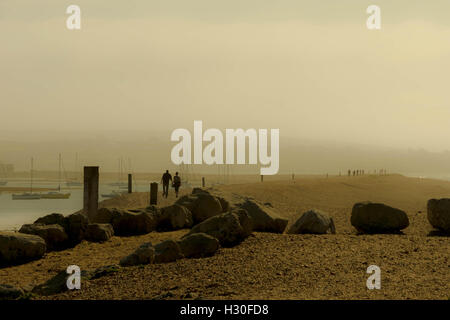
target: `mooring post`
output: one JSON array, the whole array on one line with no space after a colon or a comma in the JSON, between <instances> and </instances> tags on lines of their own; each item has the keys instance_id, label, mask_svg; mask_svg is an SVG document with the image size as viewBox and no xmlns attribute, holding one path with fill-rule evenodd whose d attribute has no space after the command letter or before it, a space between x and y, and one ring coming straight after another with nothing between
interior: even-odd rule
<instances>
[{"instance_id":1,"label":"mooring post","mask_svg":"<svg viewBox=\"0 0 450 320\"><path fill-rule=\"evenodd\" d=\"M157 205L157 201L158 187L158 183L154 182L150 184L150 205Z\"/></svg>"},{"instance_id":2,"label":"mooring post","mask_svg":"<svg viewBox=\"0 0 450 320\"><path fill-rule=\"evenodd\" d=\"M261 175L261 182L263 182L263 177L265 176Z\"/></svg>"},{"instance_id":3,"label":"mooring post","mask_svg":"<svg viewBox=\"0 0 450 320\"><path fill-rule=\"evenodd\" d=\"M84 190L83 201L84 199L83 207L84 213L88 216L89 221L93 221L93 220L97 213L98 205L99 176L99 166L84 166Z\"/></svg>"},{"instance_id":4,"label":"mooring post","mask_svg":"<svg viewBox=\"0 0 450 320\"><path fill-rule=\"evenodd\" d=\"M202 186L204 189L205 185L205 177L202 177Z\"/></svg>"},{"instance_id":5,"label":"mooring post","mask_svg":"<svg viewBox=\"0 0 450 320\"><path fill-rule=\"evenodd\" d=\"M128 192L129 194L132 193L132 174L128 174Z\"/></svg>"}]
</instances>

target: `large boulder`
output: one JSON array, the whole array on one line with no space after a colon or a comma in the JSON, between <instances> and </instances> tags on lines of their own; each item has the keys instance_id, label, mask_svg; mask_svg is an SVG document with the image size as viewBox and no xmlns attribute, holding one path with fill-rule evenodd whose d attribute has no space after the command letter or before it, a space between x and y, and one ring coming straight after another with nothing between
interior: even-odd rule
<instances>
[{"instance_id":1,"label":"large boulder","mask_svg":"<svg viewBox=\"0 0 450 320\"><path fill-rule=\"evenodd\" d=\"M68 290L67 285L67 280L69 276L65 270L63 270L45 282L36 286L32 289L32 293L39 295L48 296L64 292Z\"/></svg>"},{"instance_id":2,"label":"large boulder","mask_svg":"<svg viewBox=\"0 0 450 320\"><path fill-rule=\"evenodd\" d=\"M166 240L154 246L155 252L155 263L165 263L174 261L183 257L180 247L176 241L172 240Z\"/></svg>"},{"instance_id":3,"label":"large boulder","mask_svg":"<svg viewBox=\"0 0 450 320\"><path fill-rule=\"evenodd\" d=\"M183 196L174 203L183 206L189 209L192 213L194 224L197 224L209 218L219 214L223 212L222 206L220 201L218 198L201 189L198 190L202 190L192 194Z\"/></svg>"},{"instance_id":4,"label":"large boulder","mask_svg":"<svg viewBox=\"0 0 450 320\"><path fill-rule=\"evenodd\" d=\"M326 234L328 230L335 235L335 228L333 219L325 213L318 210L310 210L302 214L302 215L289 229L286 233L293 234Z\"/></svg>"},{"instance_id":5,"label":"large boulder","mask_svg":"<svg viewBox=\"0 0 450 320\"><path fill-rule=\"evenodd\" d=\"M53 213L40 218L35 221L34 224L39 225L52 225L57 224L64 228L64 230L68 237L67 246L73 246L81 242L85 238L85 234L87 230L88 222L88 218L81 213L75 213L65 217L61 214L57 213Z\"/></svg>"},{"instance_id":6,"label":"large boulder","mask_svg":"<svg viewBox=\"0 0 450 320\"><path fill-rule=\"evenodd\" d=\"M1 284L0 285L0 300L15 300L21 297L24 293L24 292L21 288L17 288L9 285Z\"/></svg>"},{"instance_id":7,"label":"large boulder","mask_svg":"<svg viewBox=\"0 0 450 320\"><path fill-rule=\"evenodd\" d=\"M428 220L433 227L438 229L446 233L450 233L450 198L444 198L442 199L432 199L428 201L427 206L427 216Z\"/></svg>"},{"instance_id":8,"label":"large boulder","mask_svg":"<svg viewBox=\"0 0 450 320\"><path fill-rule=\"evenodd\" d=\"M114 235L114 231L112 226L110 225L112 224L105 224L91 223L93 224L89 224L86 233L86 240L93 242L104 242L108 240Z\"/></svg>"},{"instance_id":9,"label":"large boulder","mask_svg":"<svg viewBox=\"0 0 450 320\"><path fill-rule=\"evenodd\" d=\"M44 239L38 236L34 235L10 232L0 232L0 266L6 266L24 263L41 258L46 253L46 244Z\"/></svg>"},{"instance_id":10,"label":"large boulder","mask_svg":"<svg viewBox=\"0 0 450 320\"><path fill-rule=\"evenodd\" d=\"M53 213L37 219L34 223L34 224L51 225L57 224L65 228L67 227L67 220L65 216L59 213Z\"/></svg>"},{"instance_id":11,"label":"large boulder","mask_svg":"<svg viewBox=\"0 0 450 320\"><path fill-rule=\"evenodd\" d=\"M94 223L108 223L112 225L116 235L123 236L127 236L145 234L149 233L155 230L159 219L159 214L150 210L123 210L112 208L101 208L93 220Z\"/></svg>"},{"instance_id":12,"label":"large boulder","mask_svg":"<svg viewBox=\"0 0 450 320\"><path fill-rule=\"evenodd\" d=\"M132 253L128 256L124 258L120 261L120 265L123 266L130 266L146 264L150 264L154 262L155 256L155 249L150 242L143 244Z\"/></svg>"},{"instance_id":13,"label":"large boulder","mask_svg":"<svg viewBox=\"0 0 450 320\"><path fill-rule=\"evenodd\" d=\"M259 203L252 199L247 198L243 201L239 203L235 204L236 207L241 208L246 210L251 218L253 223L253 230L256 231L264 232L283 233L288 223L288 220L281 217L278 214L274 209L268 206Z\"/></svg>"},{"instance_id":14,"label":"large boulder","mask_svg":"<svg viewBox=\"0 0 450 320\"><path fill-rule=\"evenodd\" d=\"M45 240L47 251L57 250L61 250L67 248L68 236L64 229L61 225L57 224L51 224L47 225L34 223L36 224L27 224L23 225L19 231L20 233L31 234L39 236Z\"/></svg>"},{"instance_id":15,"label":"large boulder","mask_svg":"<svg viewBox=\"0 0 450 320\"><path fill-rule=\"evenodd\" d=\"M184 238L190 235L198 233L205 233L219 240L220 244L223 246L232 246L239 243L249 236L252 232L252 221L246 211L241 209L225 213L212 217L193 227L191 230Z\"/></svg>"},{"instance_id":16,"label":"large boulder","mask_svg":"<svg viewBox=\"0 0 450 320\"><path fill-rule=\"evenodd\" d=\"M67 226L65 230L69 238L70 245L76 245L86 238L85 237L87 230L89 224L88 219L84 214L80 213L75 213L66 217L66 222Z\"/></svg>"},{"instance_id":17,"label":"large boulder","mask_svg":"<svg viewBox=\"0 0 450 320\"><path fill-rule=\"evenodd\" d=\"M363 203L356 203L353 207L351 215L351 223L359 232L366 233L397 233L409 226L409 220L406 213L403 211L386 205L381 203L361 202Z\"/></svg>"},{"instance_id":18,"label":"large boulder","mask_svg":"<svg viewBox=\"0 0 450 320\"><path fill-rule=\"evenodd\" d=\"M178 241L179 246L184 257L189 258L194 258L210 256L214 254L219 248L219 241L215 238L207 234L203 233L195 233L187 236Z\"/></svg>"},{"instance_id":19,"label":"large boulder","mask_svg":"<svg viewBox=\"0 0 450 320\"><path fill-rule=\"evenodd\" d=\"M157 229L161 231L175 230L192 227L193 222L192 213L186 207L179 205L175 204L170 206L162 208L161 213L158 220Z\"/></svg>"}]
</instances>

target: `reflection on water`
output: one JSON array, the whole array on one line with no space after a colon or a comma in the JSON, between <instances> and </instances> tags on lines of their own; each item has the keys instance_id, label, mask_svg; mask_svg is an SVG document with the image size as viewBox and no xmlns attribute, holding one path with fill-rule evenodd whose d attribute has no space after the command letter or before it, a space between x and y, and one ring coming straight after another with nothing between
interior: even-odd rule
<instances>
[{"instance_id":1,"label":"reflection on water","mask_svg":"<svg viewBox=\"0 0 450 320\"><path fill-rule=\"evenodd\" d=\"M66 188L64 186L63 192L71 192L70 199L50 199L28 200L12 200L12 193L8 192L0 192L0 230L10 230L19 229L24 223L32 223L38 218L46 214L55 213L70 214L83 208L83 189L78 187L76 188ZM100 194L108 194L115 190L120 191L115 187L105 184L101 184L99 188L99 201L106 200ZM55 182L36 182L32 187L39 188L55 188ZM25 182L19 182L9 181L7 187L27 187L30 185ZM134 191L147 191L149 187L146 185L138 185L134 185ZM13 192L16 193L23 193L21 192Z\"/></svg>"}]
</instances>

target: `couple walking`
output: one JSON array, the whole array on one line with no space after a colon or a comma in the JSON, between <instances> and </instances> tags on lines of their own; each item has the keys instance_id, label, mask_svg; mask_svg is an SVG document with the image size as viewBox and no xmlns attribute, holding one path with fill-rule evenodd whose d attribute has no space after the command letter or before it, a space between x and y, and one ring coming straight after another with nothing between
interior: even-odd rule
<instances>
[{"instance_id":1,"label":"couple walking","mask_svg":"<svg viewBox=\"0 0 450 320\"><path fill-rule=\"evenodd\" d=\"M172 179L171 173L170 175L169 170L165 170L167 171L163 174L161 181L163 185L163 196L167 198L168 197L169 185L171 180L173 188L174 186L176 197L178 197L179 187L180 189L181 181L180 176L179 176L177 171Z\"/></svg>"}]
</instances>

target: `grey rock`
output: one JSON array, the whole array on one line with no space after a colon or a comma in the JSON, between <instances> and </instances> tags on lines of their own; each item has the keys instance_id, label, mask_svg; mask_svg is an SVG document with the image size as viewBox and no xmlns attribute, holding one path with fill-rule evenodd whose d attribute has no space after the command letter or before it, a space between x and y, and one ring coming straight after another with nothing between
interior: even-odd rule
<instances>
[{"instance_id":1,"label":"grey rock","mask_svg":"<svg viewBox=\"0 0 450 320\"><path fill-rule=\"evenodd\" d=\"M212 217L193 227L189 233L184 237L198 233L205 233L219 240L220 244L223 246L233 246L241 242L251 234L252 230L252 221L245 210L236 210Z\"/></svg>"},{"instance_id":2,"label":"grey rock","mask_svg":"<svg viewBox=\"0 0 450 320\"><path fill-rule=\"evenodd\" d=\"M353 207L351 215L351 223L359 232L366 233L397 233L409 226L409 219L404 211L391 207L381 203L361 202L363 203L356 203Z\"/></svg>"},{"instance_id":3,"label":"grey rock","mask_svg":"<svg viewBox=\"0 0 450 320\"><path fill-rule=\"evenodd\" d=\"M110 239L114 234L114 230L111 224L105 223L107 224L91 223L93 224L89 224L86 233L86 240L93 242L104 242Z\"/></svg>"},{"instance_id":4,"label":"grey rock","mask_svg":"<svg viewBox=\"0 0 450 320\"><path fill-rule=\"evenodd\" d=\"M331 233L335 234L335 228L333 219L328 216L328 214L318 210L310 210L302 214L302 215L289 229L286 233L293 234L326 234L329 229Z\"/></svg>"},{"instance_id":5,"label":"grey rock","mask_svg":"<svg viewBox=\"0 0 450 320\"><path fill-rule=\"evenodd\" d=\"M23 225L19 231L20 233L31 234L39 236L44 239L46 243L47 251L58 250L64 249L68 247L68 236L62 226L58 224L49 224L47 225L36 223L34 224L27 224Z\"/></svg>"},{"instance_id":6,"label":"grey rock","mask_svg":"<svg viewBox=\"0 0 450 320\"><path fill-rule=\"evenodd\" d=\"M271 207L263 205L252 199L248 198L243 201L234 205L239 208L245 209L252 220L253 224L253 230L262 232L283 233L288 223L288 220L280 217L278 213Z\"/></svg>"},{"instance_id":7,"label":"grey rock","mask_svg":"<svg viewBox=\"0 0 450 320\"><path fill-rule=\"evenodd\" d=\"M131 254L120 261L120 265L123 266L132 266L146 264L150 264L154 262L155 256L155 249L150 242L143 244Z\"/></svg>"},{"instance_id":8,"label":"grey rock","mask_svg":"<svg viewBox=\"0 0 450 320\"><path fill-rule=\"evenodd\" d=\"M0 266L6 266L24 263L42 258L46 251L46 244L44 239L38 236L34 235L20 233L6 232L0 232Z\"/></svg>"},{"instance_id":9,"label":"grey rock","mask_svg":"<svg viewBox=\"0 0 450 320\"><path fill-rule=\"evenodd\" d=\"M154 246L155 252L155 263L163 263L172 262L183 257L180 247L176 241L172 240L166 240Z\"/></svg>"},{"instance_id":10,"label":"grey rock","mask_svg":"<svg viewBox=\"0 0 450 320\"><path fill-rule=\"evenodd\" d=\"M427 204L427 216L428 220L433 227L442 231L446 233L450 233L450 198L444 198L442 199L430 199Z\"/></svg>"},{"instance_id":11,"label":"grey rock","mask_svg":"<svg viewBox=\"0 0 450 320\"><path fill-rule=\"evenodd\" d=\"M215 238L207 234L203 233L195 233L197 234L192 234L178 241L179 246L184 257L189 258L194 258L210 256L214 254L219 248L219 241Z\"/></svg>"}]
</instances>

